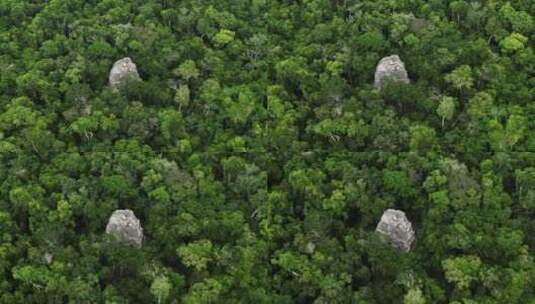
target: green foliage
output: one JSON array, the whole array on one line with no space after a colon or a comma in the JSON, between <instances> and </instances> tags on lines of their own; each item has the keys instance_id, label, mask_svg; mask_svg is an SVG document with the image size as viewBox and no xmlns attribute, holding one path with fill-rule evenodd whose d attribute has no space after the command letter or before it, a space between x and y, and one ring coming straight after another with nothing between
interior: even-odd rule
<instances>
[{"instance_id":1,"label":"green foliage","mask_svg":"<svg viewBox=\"0 0 535 304\"><path fill-rule=\"evenodd\" d=\"M197 78L199 75L199 71L196 66L195 62L191 60L187 60L181 64L178 68L174 70L174 73L182 78L186 80L193 79Z\"/></svg>"},{"instance_id":2,"label":"green foliage","mask_svg":"<svg viewBox=\"0 0 535 304\"><path fill-rule=\"evenodd\" d=\"M443 78L454 87L460 90L465 89L469 89L473 87L474 80L473 79L471 66L467 65L462 65L454 70Z\"/></svg>"},{"instance_id":3,"label":"green foliage","mask_svg":"<svg viewBox=\"0 0 535 304\"><path fill-rule=\"evenodd\" d=\"M410 150L415 152L422 153L430 152L434 147L436 143L436 133L434 129L424 126L417 126L411 127L410 130L411 137L409 147L410 145Z\"/></svg>"},{"instance_id":4,"label":"green foliage","mask_svg":"<svg viewBox=\"0 0 535 304\"><path fill-rule=\"evenodd\" d=\"M213 250L212 243L208 240L200 240L180 247L176 250L181 259L184 264L189 267L193 267L195 270L200 271L207 269L208 262L212 261L213 257Z\"/></svg>"},{"instance_id":5,"label":"green foliage","mask_svg":"<svg viewBox=\"0 0 535 304\"><path fill-rule=\"evenodd\" d=\"M175 95L174 100L179 106L180 110L181 109L188 106L190 102L190 95L191 93L189 87L186 85L180 85L176 91Z\"/></svg>"},{"instance_id":6,"label":"green foliage","mask_svg":"<svg viewBox=\"0 0 535 304\"><path fill-rule=\"evenodd\" d=\"M535 25L533 0L457 1L332 0L274 1L161 0L29 1L3 0L0 9L0 303L344 303L467 304L535 303L535 117L533 72ZM386 208L403 209L417 234L413 250L400 254L373 231ZM109 217L115 209L132 209L145 231L142 249L110 242L104 231ZM391 83L380 91L373 89L375 67L382 57L396 54L404 61L411 83ZM108 72L116 60L129 56L135 63L142 81L128 82L119 91L108 87Z\"/></svg>"},{"instance_id":7,"label":"green foliage","mask_svg":"<svg viewBox=\"0 0 535 304\"><path fill-rule=\"evenodd\" d=\"M443 266L445 273L446 279L450 282L455 284L456 288L463 289L468 289L473 281L478 279L481 266L481 262L478 256L465 256L463 257L459 257L448 259L443 262Z\"/></svg>"},{"instance_id":8,"label":"green foliage","mask_svg":"<svg viewBox=\"0 0 535 304\"><path fill-rule=\"evenodd\" d=\"M455 99L451 97L447 96L443 96L437 108L437 113L442 119L442 127L444 127L444 124L445 120L451 120L453 117L455 110Z\"/></svg>"},{"instance_id":9,"label":"green foliage","mask_svg":"<svg viewBox=\"0 0 535 304\"><path fill-rule=\"evenodd\" d=\"M151 292L156 299L157 299L157 303L159 304L166 300L169 296L172 286L166 276L160 276L156 278L155 278L152 283L150 288Z\"/></svg>"},{"instance_id":10,"label":"green foliage","mask_svg":"<svg viewBox=\"0 0 535 304\"><path fill-rule=\"evenodd\" d=\"M406 304L423 304L427 303L423 295L422 291L418 288L411 288L407 293L404 298L403 303Z\"/></svg>"},{"instance_id":11,"label":"green foliage","mask_svg":"<svg viewBox=\"0 0 535 304\"><path fill-rule=\"evenodd\" d=\"M507 53L511 53L524 49L526 42L527 44L528 38L518 33L513 33L503 39L500 43L500 45L503 51Z\"/></svg>"},{"instance_id":12,"label":"green foliage","mask_svg":"<svg viewBox=\"0 0 535 304\"><path fill-rule=\"evenodd\" d=\"M235 34L233 31L225 29L221 29L213 38L214 44L219 47L223 46L233 41L235 36Z\"/></svg>"}]
</instances>

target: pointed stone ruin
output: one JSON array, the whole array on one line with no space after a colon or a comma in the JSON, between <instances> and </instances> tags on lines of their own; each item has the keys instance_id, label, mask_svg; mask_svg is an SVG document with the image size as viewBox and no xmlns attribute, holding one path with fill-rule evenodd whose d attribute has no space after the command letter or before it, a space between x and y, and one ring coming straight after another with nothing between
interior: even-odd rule
<instances>
[{"instance_id":1,"label":"pointed stone ruin","mask_svg":"<svg viewBox=\"0 0 535 304\"><path fill-rule=\"evenodd\" d=\"M403 211L396 210L392 209L387 209L383 214L379 223L377 226L376 231L386 236L394 247L404 252L409 252L411 248L412 244L415 240L415 234L411 224Z\"/></svg>"},{"instance_id":2,"label":"pointed stone ruin","mask_svg":"<svg viewBox=\"0 0 535 304\"><path fill-rule=\"evenodd\" d=\"M376 68L375 75L374 85L376 89L381 89L389 82L399 82L408 84L410 81L404 64L401 60L398 55L390 55L392 56L385 57L380 60Z\"/></svg>"},{"instance_id":3,"label":"pointed stone ruin","mask_svg":"<svg viewBox=\"0 0 535 304\"><path fill-rule=\"evenodd\" d=\"M143 236L143 230L140 224L139 220L131 210L126 209L124 210L117 210L113 212L106 227L106 233L115 237L119 241L136 248L141 248L142 244Z\"/></svg>"},{"instance_id":4,"label":"pointed stone ruin","mask_svg":"<svg viewBox=\"0 0 535 304\"><path fill-rule=\"evenodd\" d=\"M109 84L112 88L116 88L130 79L139 80L140 78L137 69L136 64L132 61L130 57L125 57L115 62L109 74Z\"/></svg>"}]
</instances>

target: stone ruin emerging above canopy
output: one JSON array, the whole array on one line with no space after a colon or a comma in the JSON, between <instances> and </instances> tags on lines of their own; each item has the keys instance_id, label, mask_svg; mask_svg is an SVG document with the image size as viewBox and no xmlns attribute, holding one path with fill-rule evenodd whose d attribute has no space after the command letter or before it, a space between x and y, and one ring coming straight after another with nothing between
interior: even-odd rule
<instances>
[{"instance_id":1,"label":"stone ruin emerging above canopy","mask_svg":"<svg viewBox=\"0 0 535 304\"><path fill-rule=\"evenodd\" d=\"M410 251L412 244L415 239L415 234L411 224L403 211L396 210L392 209L387 209L383 214L379 223L377 226L376 231L386 236L394 247L402 251L406 252Z\"/></svg>"},{"instance_id":2,"label":"stone ruin emerging above canopy","mask_svg":"<svg viewBox=\"0 0 535 304\"><path fill-rule=\"evenodd\" d=\"M374 85L377 89L381 89L389 82L393 82L410 83L406 69L404 64L401 60L398 55L390 55L392 56L385 57L380 60L376 68L375 75Z\"/></svg>"},{"instance_id":3,"label":"stone ruin emerging above canopy","mask_svg":"<svg viewBox=\"0 0 535 304\"><path fill-rule=\"evenodd\" d=\"M139 220L131 210L126 209L124 210L117 210L113 212L106 227L106 233L113 236L119 241L127 244L136 248L141 248L142 244L143 236L143 230L140 224Z\"/></svg>"},{"instance_id":4,"label":"stone ruin emerging above canopy","mask_svg":"<svg viewBox=\"0 0 535 304\"><path fill-rule=\"evenodd\" d=\"M116 88L125 82L129 79L133 79L138 80L140 79L137 69L136 64L132 61L130 57L125 57L115 62L109 74L109 83L111 87Z\"/></svg>"}]
</instances>

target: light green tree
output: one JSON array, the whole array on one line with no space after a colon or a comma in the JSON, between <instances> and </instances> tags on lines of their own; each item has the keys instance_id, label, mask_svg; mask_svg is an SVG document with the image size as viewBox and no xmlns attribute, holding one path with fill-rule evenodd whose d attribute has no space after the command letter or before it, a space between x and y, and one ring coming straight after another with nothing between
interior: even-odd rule
<instances>
[{"instance_id":1,"label":"light green tree","mask_svg":"<svg viewBox=\"0 0 535 304\"><path fill-rule=\"evenodd\" d=\"M205 270L213 257L213 247L212 243L208 240L200 240L191 243L187 245L182 246L177 249L177 252L181 259L184 264L189 267L192 267L198 271Z\"/></svg>"},{"instance_id":2,"label":"light green tree","mask_svg":"<svg viewBox=\"0 0 535 304\"><path fill-rule=\"evenodd\" d=\"M500 45L503 52L508 53L513 53L520 50L524 49L526 42L527 44L528 38L518 33L513 33L501 40Z\"/></svg>"},{"instance_id":3,"label":"light green tree","mask_svg":"<svg viewBox=\"0 0 535 304\"><path fill-rule=\"evenodd\" d=\"M482 262L478 256L469 255L467 256L462 256L453 258L449 258L443 261L442 265L445 272L446 279L450 282L455 284L456 287L462 290L469 288L472 282L478 279L480 270L482 266Z\"/></svg>"},{"instance_id":4,"label":"light green tree","mask_svg":"<svg viewBox=\"0 0 535 304\"><path fill-rule=\"evenodd\" d=\"M423 295L422 291L418 288L412 288L406 293L408 294L405 294L403 303L406 304L425 304L426 302L425 298Z\"/></svg>"},{"instance_id":5,"label":"light green tree","mask_svg":"<svg viewBox=\"0 0 535 304\"><path fill-rule=\"evenodd\" d=\"M177 89L175 93L174 101L179 105L179 110L180 112L183 107L188 107L190 100L190 90L188 86L186 85L180 85Z\"/></svg>"},{"instance_id":6,"label":"light green tree","mask_svg":"<svg viewBox=\"0 0 535 304\"><path fill-rule=\"evenodd\" d=\"M445 80L456 88L460 90L473 88L474 81L472 75L472 70L470 66L466 65L462 65L454 70L450 73L445 76Z\"/></svg>"},{"instance_id":7,"label":"light green tree","mask_svg":"<svg viewBox=\"0 0 535 304\"><path fill-rule=\"evenodd\" d=\"M213 40L216 46L220 47L225 45L233 41L235 36L235 32L226 29L222 29L214 36Z\"/></svg>"},{"instance_id":8,"label":"light green tree","mask_svg":"<svg viewBox=\"0 0 535 304\"><path fill-rule=\"evenodd\" d=\"M166 300L169 296L171 288L171 284L166 276L162 275L163 276L156 277L153 281L151 285L150 290L153 296L157 299L157 303L159 304Z\"/></svg>"},{"instance_id":9,"label":"light green tree","mask_svg":"<svg viewBox=\"0 0 535 304\"><path fill-rule=\"evenodd\" d=\"M184 62L177 68L173 71L175 75L179 76L186 80L193 78L193 79L197 78L200 74L199 70L198 70L194 61L192 60L187 60Z\"/></svg>"},{"instance_id":10,"label":"light green tree","mask_svg":"<svg viewBox=\"0 0 535 304\"><path fill-rule=\"evenodd\" d=\"M442 127L444 127L445 120L451 120L453 117L455 110L455 101L454 97L444 96L441 100L437 109L437 113L442 119Z\"/></svg>"}]
</instances>

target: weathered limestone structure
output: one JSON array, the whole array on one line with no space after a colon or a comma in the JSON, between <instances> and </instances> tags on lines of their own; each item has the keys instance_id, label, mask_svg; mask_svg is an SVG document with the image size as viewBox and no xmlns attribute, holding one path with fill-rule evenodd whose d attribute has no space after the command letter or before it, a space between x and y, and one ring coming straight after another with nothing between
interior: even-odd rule
<instances>
[{"instance_id":1,"label":"weathered limestone structure","mask_svg":"<svg viewBox=\"0 0 535 304\"><path fill-rule=\"evenodd\" d=\"M111 87L116 88L129 79L134 79L139 80L140 78L135 64L130 57L126 57L115 62L109 74L109 83Z\"/></svg>"},{"instance_id":2,"label":"weathered limestone structure","mask_svg":"<svg viewBox=\"0 0 535 304\"><path fill-rule=\"evenodd\" d=\"M376 229L376 231L388 237L393 246L398 249L402 251L406 252L410 251L412 244L415 239L415 234L412 228L411 224L408 220L404 212L402 211L391 209L387 209L383 214L379 223Z\"/></svg>"},{"instance_id":3,"label":"weathered limestone structure","mask_svg":"<svg viewBox=\"0 0 535 304\"><path fill-rule=\"evenodd\" d=\"M106 227L106 233L112 235L118 240L136 248L141 248L142 244L143 236L143 230L138 219L131 210L126 209L124 210L117 210L113 212Z\"/></svg>"},{"instance_id":4,"label":"weathered limestone structure","mask_svg":"<svg viewBox=\"0 0 535 304\"><path fill-rule=\"evenodd\" d=\"M386 83L391 82L396 82L409 83L410 81L406 70L404 64L401 60L398 55L390 55L392 56L385 57L380 60L376 68L375 75L374 86L378 89L382 89Z\"/></svg>"}]
</instances>

